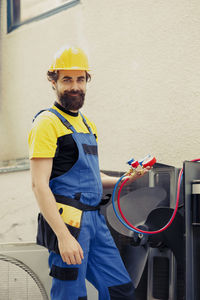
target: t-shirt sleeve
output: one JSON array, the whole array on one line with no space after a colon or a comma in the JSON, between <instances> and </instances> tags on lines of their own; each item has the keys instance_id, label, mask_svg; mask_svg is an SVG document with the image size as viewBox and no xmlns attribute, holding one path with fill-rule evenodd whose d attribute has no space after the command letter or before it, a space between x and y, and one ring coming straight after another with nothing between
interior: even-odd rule
<instances>
[{"instance_id":1,"label":"t-shirt sleeve","mask_svg":"<svg viewBox=\"0 0 200 300\"><path fill-rule=\"evenodd\" d=\"M53 158L55 155L56 150L57 146L57 134L56 130L55 125L52 119L47 117L38 116L34 122L28 138L29 150L29 158Z\"/></svg>"}]
</instances>

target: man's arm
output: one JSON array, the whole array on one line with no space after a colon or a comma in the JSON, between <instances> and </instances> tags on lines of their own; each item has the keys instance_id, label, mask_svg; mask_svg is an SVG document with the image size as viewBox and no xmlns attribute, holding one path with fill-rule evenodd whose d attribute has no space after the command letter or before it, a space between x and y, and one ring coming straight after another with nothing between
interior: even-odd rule
<instances>
[{"instance_id":1,"label":"man's arm","mask_svg":"<svg viewBox=\"0 0 200 300\"><path fill-rule=\"evenodd\" d=\"M103 188L113 188L119 179L119 177L110 176L105 174L102 172L100 172L102 184L103 186Z\"/></svg>"},{"instance_id":2,"label":"man's arm","mask_svg":"<svg viewBox=\"0 0 200 300\"><path fill-rule=\"evenodd\" d=\"M103 188L114 188L115 185L119 179L119 177L111 176L107 175L102 172L100 172ZM139 173L141 172L136 173L135 171L134 175L133 175L129 177L125 176L122 181L123 182L126 178L130 178L129 179L125 185L127 185L133 182L144 175L148 172L147 170L143 170L143 172Z\"/></svg>"},{"instance_id":3,"label":"man's arm","mask_svg":"<svg viewBox=\"0 0 200 300\"><path fill-rule=\"evenodd\" d=\"M42 214L56 235L58 239L58 244L61 256L64 262L68 264L81 264L83 257L83 251L80 245L76 240L70 233L63 220L57 208L56 201L52 192L49 186L49 181L51 173L52 168L53 160L52 158L34 158L30 161L32 180L32 188L36 197L40 210Z\"/></svg>"}]
</instances>

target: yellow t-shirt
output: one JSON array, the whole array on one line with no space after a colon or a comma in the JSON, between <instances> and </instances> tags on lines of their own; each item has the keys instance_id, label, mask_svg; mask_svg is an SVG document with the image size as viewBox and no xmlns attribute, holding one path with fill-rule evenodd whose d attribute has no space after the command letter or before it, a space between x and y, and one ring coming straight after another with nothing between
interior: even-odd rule
<instances>
[{"instance_id":1,"label":"yellow t-shirt","mask_svg":"<svg viewBox=\"0 0 200 300\"><path fill-rule=\"evenodd\" d=\"M57 176L62 174L66 171L70 169L75 162L78 157L78 150L76 145L71 135L72 131L66 128L57 116L53 113L48 111L44 111L39 114L36 118L32 125L29 135L28 139L29 149L29 158L54 158L53 169L54 175ZM57 104L55 104L52 108L58 111L63 117L67 119L77 132L88 133L88 129L84 123L82 117L79 113L66 113L64 109ZM91 129L97 139L96 127L93 122L91 122L84 116L88 125Z\"/></svg>"},{"instance_id":2,"label":"yellow t-shirt","mask_svg":"<svg viewBox=\"0 0 200 300\"><path fill-rule=\"evenodd\" d=\"M29 147L29 158L53 158L55 155L57 147L57 140L61 137L67 135L72 134L71 130L67 129L56 115L48 111L45 111L38 115L38 116L33 123L28 139ZM73 116L66 113L59 109L54 105L52 108L56 110L64 117L68 120L70 124L74 127L77 132L87 133L89 132L81 117L80 113L78 113L78 116ZM90 127L95 136L97 136L96 127L93 122L91 122L84 116L87 123Z\"/></svg>"}]
</instances>

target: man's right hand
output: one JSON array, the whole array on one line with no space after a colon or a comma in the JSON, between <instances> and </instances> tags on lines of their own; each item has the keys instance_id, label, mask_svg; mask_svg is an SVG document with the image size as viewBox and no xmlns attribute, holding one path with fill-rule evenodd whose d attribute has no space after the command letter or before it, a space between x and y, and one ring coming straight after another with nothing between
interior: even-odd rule
<instances>
[{"instance_id":1,"label":"man's right hand","mask_svg":"<svg viewBox=\"0 0 200 300\"><path fill-rule=\"evenodd\" d=\"M80 245L76 239L70 234L64 237L60 238L58 238L58 245L60 253L61 256L63 261L65 262L69 265L74 264L81 264L83 259L84 259L83 251Z\"/></svg>"}]
</instances>

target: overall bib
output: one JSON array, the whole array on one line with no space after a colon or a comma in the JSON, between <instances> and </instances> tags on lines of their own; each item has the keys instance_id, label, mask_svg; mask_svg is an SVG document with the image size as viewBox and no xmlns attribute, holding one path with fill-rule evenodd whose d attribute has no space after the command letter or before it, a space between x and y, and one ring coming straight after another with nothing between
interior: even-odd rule
<instances>
[{"instance_id":1,"label":"overall bib","mask_svg":"<svg viewBox=\"0 0 200 300\"><path fill-rule=\"evenodd\" d=\"M51 300L87 300L87 293L85 283L85 278L95 286L99 293L99 300L134 300L134 287L121 259L118 249L117 249L106 224L104 216L100 214L99 210L102 194L102 186L99 167L96 139L83 116L83 122L88 129L88 133L78 133L74 128L63 116L53 109L48 110L55 114L65 126L73 132L72 136L78 148L78 159L71 169L62 175L54 178L50 182L50 187L56 199L58 209L66 225L71 233L78 241L83 250L84 258L81 265L67 265L62 259L59 253L57 239L50 227L41 214L39 214L38 223L38 228L37 243L48 248L50 253L49 258L50 274L52 278Z\"/></svg>"}]
</instances>

